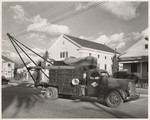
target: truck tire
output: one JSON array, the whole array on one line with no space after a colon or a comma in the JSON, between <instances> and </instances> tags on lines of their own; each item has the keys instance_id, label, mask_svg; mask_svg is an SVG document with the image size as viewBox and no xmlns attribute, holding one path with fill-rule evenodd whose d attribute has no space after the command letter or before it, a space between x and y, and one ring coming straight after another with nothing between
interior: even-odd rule
<instances>
[{"instance_id":1,"label":"truck tire","mask_svg":"<svg viewBox=\"0 0 150 120\"><path fill-rule=\"evenodd\" d=\"M116 91L111 91L107 93L105 100L106 104L110 107L116 107L120 106L123 102L123 100L119 93Z\"/></svg>"},{"instance_id":2,"label":"truck tire","mask_svg":"<svg viewBox=\"0 0 150 120\"><path fill-rule=\"evenodd\" d=\"M45 94L45 98L48 100L56 100L58 97L58 89L54 87L49 87L47 88L46 89Z\"/></svg>"}]
</instances>

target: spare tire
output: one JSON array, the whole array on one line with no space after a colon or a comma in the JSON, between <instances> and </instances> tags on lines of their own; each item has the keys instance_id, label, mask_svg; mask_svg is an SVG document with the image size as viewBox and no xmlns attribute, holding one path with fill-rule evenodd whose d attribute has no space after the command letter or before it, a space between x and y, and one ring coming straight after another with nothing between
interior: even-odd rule
<instances>
[{"instance_id":1,"label":"spare tire","mask_svg":"<svg viewBox=\"0 0 150 120\"><path fill-rule=\"evenodd\" d=\"M78 78L73 78L71 83L73 84L71 85L79 85L79 81L80 82Z\"/></svg>"}]
</instances>

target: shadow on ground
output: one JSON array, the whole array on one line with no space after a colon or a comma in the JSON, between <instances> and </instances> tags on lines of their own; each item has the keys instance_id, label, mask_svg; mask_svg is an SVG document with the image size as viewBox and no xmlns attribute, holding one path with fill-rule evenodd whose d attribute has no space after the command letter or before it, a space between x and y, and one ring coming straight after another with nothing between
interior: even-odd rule
<instances>
[{"instance_id":1,"label":"shadow on ground","mask_svg":"<svg viewBox=\"0 0 150 120\"><path fill-rule=\"evenodd\" d=\"M134 116L127 114L119 110L121 109L119 107L121 107L121 106L117 107L117 108L111 108L107 107L107 106L104 101L101 101L95 98L85 97L79 97L76 96L68 98L74 101L72 102L88 102L92 104L93 105L99 109L88 107L84 107L84 109L89 109L89 110L101 112L101 111L105 112L104 111L112 115L116 118L136 118ZM64 99L66 99L65 97Z\"/></svg>"},{"instance_id":2,"label":"shadow on ground","mask_svg":"<svg viewBox=\"0 0 150 120\"><path fill-rule=\"evenodd\" d=\"M3 87L2 90L2 113L8 108L15 103L16 109L14 114L13 117L15 117L21 108L22 109L29 110L30 108L34 107L37 102L43 102L44 99L43 98L40 93L41 92L39 92L35 89L30 86L29 87L27 83L22 83L17 86L10 86L8 85L7 87Z\"/></svg>"}]
</instances>

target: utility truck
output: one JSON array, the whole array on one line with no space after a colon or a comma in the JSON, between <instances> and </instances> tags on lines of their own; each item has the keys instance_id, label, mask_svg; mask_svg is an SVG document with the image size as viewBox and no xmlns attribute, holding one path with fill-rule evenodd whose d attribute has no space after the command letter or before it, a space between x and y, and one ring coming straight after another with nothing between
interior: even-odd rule
<instances>
[{"instance_id":1,"label":"utility truck","mask_svg":"<svg viewBox=\"0 0 150 120\"><path fill-rule=\"evenodd\" d=\"M121 79L111 78L106 70L98 69L97 66L96 62L97 62L95 58L91 56L80 59L73 58L77 60L73 60L71 57L72 63L69 60L65 62L66 65L63 64L58 66L57 64L53 66L43 66L45 67L40 66L34 67L30 67L30 69L34 69L38 74L38 77L36 77L36 84L37 86L41 86L45 92L45 95L46 99L52 100L56 100L58 97L58 95L77 96L81 96L81 97L85 96L92 97L96 97L97 99L105 101L108 106L111 107L116 107L123 103L124 102L135 99L139 98L139 96L136 92L134 80L130 79ZM46 82L45 80L41 71L41 70L46 71L47 69L49 78ZM68 62L69 64L66 63ZM43 80L41 79L44 78Z\"/></svg>"},{"instance_id":2,"label":"utility truck","mask_svg":"<svg viewBox=\"0 0 150 120\"><path fill-rule=\"evenodd\" d=\"M8 34L7 34L18 54L28 71L35 83L36 87L37 87L41 86L45 92L45 95L46 99L52 100L56 100L57 99L59 95L75 96L79 96L84 97L84 96L93 97L97 98L97 99L105 101L108 106L111 107L116 107L127 101L139 98L139 94L136 93L135 83L134 80L130 79L114 78L110 77L110 76L106 70L99 69L97 66L97 62L96 58L89 56L90 57L80 58L67 58L63 61L56 61L47 65L42 66L42 64L38 64L34 62L31 58L22 48L19 44L23 45L26 48L40 57L43 58L45 63L50 61L48 61L42 57L38 54L16 39ZM35 65L36 66L31 67L27 67L21 55L17 49L15 45L17 45L26 55ZM33 76L30 71L33 70L36 74L37 75L33 77Z\"/></svg>"}]
</instances>

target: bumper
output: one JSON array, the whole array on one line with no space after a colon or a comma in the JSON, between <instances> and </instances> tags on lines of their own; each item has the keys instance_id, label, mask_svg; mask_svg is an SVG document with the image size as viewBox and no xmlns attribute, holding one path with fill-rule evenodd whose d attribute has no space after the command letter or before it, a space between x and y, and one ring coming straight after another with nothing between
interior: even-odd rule
<instances>
[{"instance_id":1,"label":"bumper","mask_svg":"<svg viewBox=\"0 0 150 120\"><path fill-rule=\"evenodd\" d=\"M126 101L129 101L139 99L140 95L138 94L134 94L136 95L131 95L128 97L127 97Z\"/></svg>"}]
</instances>

